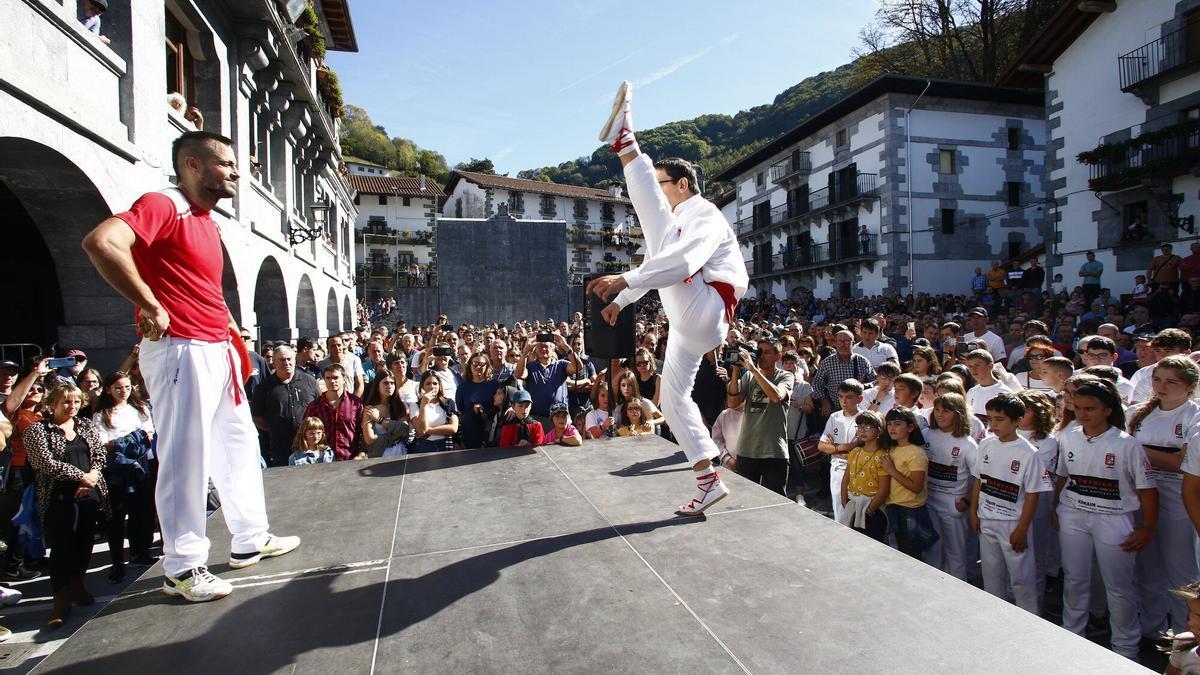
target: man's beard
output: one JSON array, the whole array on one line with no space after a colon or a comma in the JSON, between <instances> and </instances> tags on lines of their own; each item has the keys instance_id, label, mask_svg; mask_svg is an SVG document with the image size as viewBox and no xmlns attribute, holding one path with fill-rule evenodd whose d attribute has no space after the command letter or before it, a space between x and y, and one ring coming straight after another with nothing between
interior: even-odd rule
<instances>
[{"instance_id":1,"label":"man's beard","mask_svg":"<svg viewBox=\"0 0 1200 675\"><path fill-rule=\"evenodd\" d=\"M212 183L206 184L202 187L208 194L219 199L236 197L237 193L236 186L226 181L215 181Z\"/></svg>"}]
</instances>

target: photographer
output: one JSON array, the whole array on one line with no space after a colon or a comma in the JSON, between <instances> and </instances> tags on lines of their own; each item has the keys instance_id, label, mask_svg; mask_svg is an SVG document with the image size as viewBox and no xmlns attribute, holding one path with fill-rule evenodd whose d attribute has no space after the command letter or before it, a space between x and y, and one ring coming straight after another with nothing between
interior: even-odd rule
<instances>
[{"instance_id":1,"label":"photographer","mask_svg":"<svg viewBox=\"0 0 1200 675\"><path fill-rule=\"evenodd\" d=\"M513 376L523 381L532 398L531 416L546 428L551 425L550 408L554 403L568 404L566 380L584 368L578 356L558 333L538 333L534 341L528 342L520 355ZM555 347L567 355L567 359L556 359Z\"/></svg>"},{"instance_id":2,"label":"photographer","mask_svg":"<svg viewBox=\"0 0 1200 675\"><path fill-rule=\"evenodd\" d=\"M776 341L765 338L759 340L757 353L754 357L743 347L738 349L739 363L733 366L733 375L727 387L727 393L738 400L745 399L746 403L742 426L737 443L737 455L734 469L740 475L780 494L784 495L788 472L787 417L788 405L795 382L794 373L775 367L780 360Z\"/></svg>"}]
</instances>

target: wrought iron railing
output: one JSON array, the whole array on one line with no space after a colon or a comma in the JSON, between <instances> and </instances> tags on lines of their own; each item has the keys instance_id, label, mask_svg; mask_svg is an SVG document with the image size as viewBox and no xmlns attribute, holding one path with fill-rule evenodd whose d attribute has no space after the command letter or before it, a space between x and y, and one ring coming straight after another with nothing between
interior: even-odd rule
<instances>
[{"instance_id":1,"label":"wrought iron railing","mask_svg":"<svg viewBox=\"0 0 1200 675\"><path fill-rule=\"evenodd\" d=\"M798 156L794 155L772 165L769 170L770 180L774 183L778 183L783 181L798 174L806 174L811 172L811 160L809 152L799 152Z\"/></svg>"},{"instance_id":2,"label":"wrought iron railing","mask_svg":"<svg viewBox=\"0 0 1200 675\"><path fill-rule=\"evenodd\" d=\"M1194 60L1190 55L1186 29L1181 29L1165 35L1124 55L1120 56L1118 60L1121 90L1127 92L1147 81Z\"/></svg>"}]
</instances>

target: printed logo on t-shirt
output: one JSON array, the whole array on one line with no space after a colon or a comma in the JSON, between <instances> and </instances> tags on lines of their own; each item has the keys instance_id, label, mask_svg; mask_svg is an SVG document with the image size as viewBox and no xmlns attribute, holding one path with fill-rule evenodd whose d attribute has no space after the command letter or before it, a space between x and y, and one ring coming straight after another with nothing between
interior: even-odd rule
<instances>
[{"instance_id":1,"label":"printed logo on t-shirt","mask_svg":"<svg viewBox=\"0 0 1200 675\"><path fill-rule=\"evenodd\" d=\"M1066 489L1081 496L1114 501L1120 501L1120 485L1119 480L1115 479L1086 476L1071 476Z\"/></svg>"},{"instance_id":2,"label":"printed logo on t-shirt","mask_svg":"<svg viewBox=\"0 0 1200 675\"><path fill-rule=\"evenodd\" d=\"M1104 460L1105 466L1110 468L1115 466L1115 462L1116 458L1114 453L1106 453Z\"/></svg>"},{"instance_id":3,"label":"printed logo on t-shirt","mask_svg":"<svg viewBox=\"0 0 1200 675\"><path fill-rule=\"evenodd\" d=\"M996 499L1014 504L1017 502L1020 490L1020 485L997 479L986 474L981 476L981 491L985 494Z\"/></svg>"},{"instance_id":4,"label":"printed logo on t-shirt","mask_svg":"<svg viewBox=\"0 0 1200 675\"><path fill-rule=\"evenodd\" d=\"M960 454L960 448L956 446L951 449L951 456L954 458L958 458Z\"/></svg>"},{"instance_id":5,"label":"printed logo on t-shirt","mask_svg":"<svg viewBox=\"0 0 1200 675\"><path fill-rule=\"evenodd\" d=\"M958 479L958 466L952 465L942 464L930 461L928 464L928 478L931 480L950 483L955 483Z\"/></svg>"},{"instance_id":6,"label":"printed logo on t-shirt","mask_svg":"<svg viewBox=\"0 0 1200 675\"><path fill-rule=\"evenodd\" d=\"M1013 460L1011 463L1010 469L1012 473L1017 473L1020 468L1020 460Z\"/></svg>"},{"instance_id":7,"label":"printed logo on t-shirt","mask_svg":"<svg viewBox=\"0 0 1200 675\"><path fill-rule=\"evenodd\" d=\"M1176 424L1174 430L1174 434L1176 438L1183 438L1183 424Z\"/></svg>"}]
</instances>

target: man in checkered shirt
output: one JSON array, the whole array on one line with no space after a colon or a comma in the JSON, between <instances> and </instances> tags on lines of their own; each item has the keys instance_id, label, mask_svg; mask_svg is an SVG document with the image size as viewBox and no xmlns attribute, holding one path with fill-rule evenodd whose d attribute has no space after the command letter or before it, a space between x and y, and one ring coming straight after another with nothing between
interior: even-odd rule
<instances>
[{"instance_id":1,"label":"man in checkered shirt","mask_svg":"<svg viewBox=\"0 0 1200 675\"><path fill-rule=\"evenodd\" d=\"M821 409L824 416L831 415L834 403L837 399L837 391L840 384L847 379L853 378L865 384L875 382L875 373L869 361L861 355L852 352L854 337L849 330L836 333L832 342L837 354L826 357L822 360L812 380L813 395L821 400Z\"/></svg>"}]
</instances>

